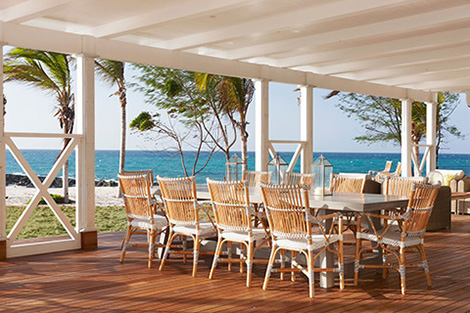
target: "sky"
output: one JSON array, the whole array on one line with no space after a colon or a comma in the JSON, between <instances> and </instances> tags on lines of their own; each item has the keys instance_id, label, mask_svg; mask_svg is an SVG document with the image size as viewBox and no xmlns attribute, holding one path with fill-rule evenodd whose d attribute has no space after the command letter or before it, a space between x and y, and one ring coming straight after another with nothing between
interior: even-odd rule
<instances>
[{"instance_id":1,"label":"sky","mask_svg":"<svg viewBox=\"0 0 470 313\"><path fill-rule=\"evenodd\" d=\"M363 128L354 118L349 118L340 110L336 107L337 99L324 100L329 90L314 89L314 151L327 152L400 152L399 147L384 143L370 145L360 144L355 141L354 137L363 134ZM5 83L4 90L8 100L6 109L5 130L11 132L61 132L57 119L53 117L54 111L54 97L36 89L15 83ZM269 113L270 139L285 139L296 140L300 139L300 109L297 102L298 92L293 91L297 86L271 82L270 87L269 98L270 102ZM96 150L118 150L120 133L120 110L118 98L112 95L117 88L108 86L97 80L95 89L96 127ZM448 142L442 151L444 153L470 153L470 110L465 103L465 95L461 95L461 101L449 122L455 126L464 134L468 136L462 140L448 137ZM154 107L145 103L142 94L129 87L128 94L127 124L142 111L155 111ZM53 139L15 139L20 149L60 149L61 141ZM128 133L127 150L155 150L154 144L145 140L145 136ZM251 123L248 128L249 136L248 149L254 152L255 142L255 100L248 111L248 119ZM128 82L135 81L136 72L128 69L125 74ZM296 148L291 145L275 146L277 151L292 151ZM240 150L240 146L237 142L234 151Z\"/></svg>"}]
</instances>

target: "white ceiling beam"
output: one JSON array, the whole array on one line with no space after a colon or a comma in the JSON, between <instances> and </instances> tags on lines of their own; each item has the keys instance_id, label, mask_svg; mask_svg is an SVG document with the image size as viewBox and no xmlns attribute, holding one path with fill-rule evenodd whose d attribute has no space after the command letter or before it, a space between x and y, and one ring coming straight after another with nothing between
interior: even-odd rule
<instances>
[{"instance_id":1,"label":"white ceiling beam","mask_svg":"<svg viewBox=\"0 0 470 313\"><path fill-rule=\"evenodd\" d=\"M437 73L457 69L461 69L470 68L470 55L469 57L461 58L455 60L443 61L428 62L414 65L386 68L378 70L366 70L359 72L354 72L350 74L345 74L340 76L350 79L365 81L374 81L382 79L407 76L412 75L417 75L431 73Z\"/></svg>"},{"instance_id":2,"label":"white ceiling beam","mask_svg":"<svg viewBox=\"0 0 470 313\"><path fill-rule=\"evenodd\" d=\"M443 23L452 22L461 19L470 18L470 5L467 4L424 13L401 17L375 23L325 32L317 34L255 45L229 51L223 56L230 59L244 59L259 56L265 56L291 50L294 48L313 48L319 45L379 35L404 31L411 31L415 29L426 27L434 27L439 24Z\"/></svg>"},{"instance_id":3,"label":"white ceiling beam","mask_svg":"<svg viewBox=\"0 0 470 313\"><path fill-rule=\"evenodd\" d=\"M375 68L382 68L390 66L395 66L415 64L423 63L433 61L470 56L470 44L465 44L459 46L433 49L429 48L425 51L405 52L395 55L374 58L370 58L363 60L342 60L336 60L336 61L323 64L312 65L312 69L323 74L333 75L347 73Z\"/></svg>"},{"instance_id":4,"label":"white ceiling beam","mask_svg":"<svg viewBox=\"0 0 470 313\"><path fill-rule=\"evenodd\" d=\"M345 79L287 69L271 67L262 65L197 55L183 52L149 47L106 39L61 32L52 30L43 29L11 23L3 23L3 40L10 45L34 49L39 49L63 53L76 54L90 53L94 50L96 57L132 63L138 63L180 69L232 76L253 78L298 85L309 85L321 88L330 89L402 99L411 98L419 101L430 102L433 98L433 93L421 90L414 90Z\"/></svg>"},{"instance_id":5,"label":"white ceiling beam","mask_svg":"<svg viewBox=\"0 0 470 313\"><path fill-rule=\"evenodd\" d=\"M193 0L189 1L171 1L171 6L163 7L155 6L155 8L141 15L129 17L124 19L114 21L94 28L87 31L87 33L93 34L95 37L110 38L123 35L161 24L174 20L192 17L210 12L216 10L227 9L251 2L248 0L226 0L222 1L218 0Z\"/></svg>"},{"instance_id":6,"label":"white ceiling beam","mask_svg":"<svg viewBox=\"0 0 470 313\"><path fill-rule=\"evenodd\" d=\"M292 67L339 60L352 60L356 58L363 59L367 57L371 57L383 55L390 55L394 52L408 51L408 50L438 47L445 45L449 46L453 44L461 44L465 39L469 41L470 26L459 29L430 34L380 42L376 41L373 43L336 50L332 50L280 59L279 61L274 61L273 65L284 67Z\"/></svg>"},{"instance_id":7,"label":"white ceiling beam","mask_svg":"<svg viewBox=\"0 0 470 313\"><path fill-rule=\"evenodd\" d=\"M0 19L4 22L9 22L20 23L36 18L44 16L62 9L66 7L73 0L30 0L8 8L0 11Z\"/></svg>"},{"instance_id":8,"label":"white ceiling beam","mask_svg":"<svg viewBox=\"0 0 470 313\"><path fill-rule=\"evenodd\" d=\"M320 5L303 6L298 9L273 15L266 17L252 20L252 21L219 28L202 33L180 37L167 42L167 47L176 50L182 50L199 46L203 46L212 43L223 41L253 33L271 32L276 30L285 29L291 29L297 25L312 24L317 22L330 20L339 16L352 14L370 10L385 8L390 5L395 5L399 3L410 3L410 1L384 0L379 1L373 0L364 0L356 1L342 0L340 1L329 1Z\"/></svg>"},{"instance_id":9,"label":"white ceiling beam","mask_svg":"<svg viewBox=\"0 0 470 313\"><path fill-rule=\"evenodd\" d=\"M407 88L414 88L438 91L458 91L462 90L461 86L466 86L466 89L470 89L470 78L462 78L460 79L450 80L446 80L427 82L422 82L414 84L406 84Z\"/></svg>"},{"instance_id":10,"label":"white ceiling beam","mask_svg":"<svg viewBox=\"0 0 470 313\"><path fill-rule=\"evenodd\" d=\"M399 85L404 85L413 84L421 82L428 82L435 81L450 80L464 78L470 78L470 63L464 68L460 69L456 69L434 73L425 73L406 76L398 76L391 78L382 79L373 81L376 83L390 85L394 86Z\"/></svg>"}]
</instances>

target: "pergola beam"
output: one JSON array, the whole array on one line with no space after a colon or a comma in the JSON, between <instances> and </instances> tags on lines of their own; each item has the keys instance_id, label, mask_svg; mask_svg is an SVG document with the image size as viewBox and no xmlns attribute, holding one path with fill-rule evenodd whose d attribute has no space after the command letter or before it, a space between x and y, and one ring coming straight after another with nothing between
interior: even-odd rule
<instances>
[{"instance_id":1,"label":"pergola beam","mask_svg":"<svg viewBox=\"0 0 470 313\"><path fill-rule=\"evenodd\" d=\"M467 10L470 10L470 5L462 5L454 7L446 8L441 10L421 13L364 25L354 27L344 28L338 30L328 31L316 34L289 39L266 43L256 45L232 50L222 55L231 59L243 59L289 51L292 47L313 49L317 46L337 42L357 39L380 35L384 33L395 33L405 31L411 31L415 29L427 27L435 27L439 24L466 18L468 17Z\"/></svg>"},{"instance_id":2,"label":"pergola beam","mask_svg":"<svg viewBox=\"0 0 470 313\"><path fill-rule=\"evenodd\" d=\"M30 0L0 11L0 17L3 22L9 22L20 23L55 12L66 7L73 0Z\"/></svg>"},{"instance_id":3,"label":"pergola beam","mask_svg":"<svg viewBox=\"0 0 470 313\"><path fill-rule=\"evenodd\" d=\"M395 5L400 2L408 2L406 1L386 0L377 1L373 0L363 0L359 4L346 0L327 2L321 5L317 5L303 6L298 9L273 15L263 18L224 27L198 34L185 36L168 41L168 47L171 49L177 49L182 50L205 45L238 37L242 34L253 33L253 31L260 33L270 32L282 29L292 29L292 25L296 25L302 21L306 21L310 24L322 21L330 20L334 17L352 14L370 10L384 8L390 5Z\"/></svg>"},{"instance_id":4,"label":"pergola beam","mask_svg":"<svg viewBox=\"0 0 470 313\"><path fill-rule=\"evenodd\" d=\"M206 14L213 11L217 12L218 10L232 8L250 1L248 0L226 0L222 1L218 0L194 0L190 1L172 1L170 6L164 7L157 6L155 9L140 15L130 17L120 20L115 21L99 26L88 31L88 33L94 34L95 37L107 38L116 37L158 25L175 20L185 18L190 18L199 15Z\"/></svg>"}]
</instances>

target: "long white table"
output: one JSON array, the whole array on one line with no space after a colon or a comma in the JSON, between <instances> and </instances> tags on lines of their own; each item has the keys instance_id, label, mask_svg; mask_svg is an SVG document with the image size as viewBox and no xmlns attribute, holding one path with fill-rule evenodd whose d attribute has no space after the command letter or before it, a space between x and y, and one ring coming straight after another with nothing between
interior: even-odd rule
<instances>
[{"instance_id":1,"label":"long white table","mask_svg":"<svg viewBox=\"0 0 470 313\"><path fill-rule=\"evenodd\" d=\"M309 197L310 208L316 208L323 209L327 211L354 212L359 213L374 212L382 210L401 208L406 207L408 202L408 198L400 196L390 196L379 194L358 194L336 193L334 195L321 197L310 194ZM320 278L320 287L327 288L334 286L334 273L321 273ZM258 204L262 204L262 198L260 188L250 188L249 193L251 203ZM197 195L199 200L210 200L210 196L207 185L197 185ZM334 263L334 258L332 253L326 252L320 258L321 267L332 267Z\"/></svg>"}]
</instances>

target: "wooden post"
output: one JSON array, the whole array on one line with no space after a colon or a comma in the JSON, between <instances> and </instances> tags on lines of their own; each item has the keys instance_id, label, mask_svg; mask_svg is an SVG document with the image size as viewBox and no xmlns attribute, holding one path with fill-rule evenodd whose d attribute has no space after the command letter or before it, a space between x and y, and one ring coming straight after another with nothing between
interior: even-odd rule
<instances>
[{"instance_id":1,"label":"wooden post","mask_svg":"<svg viewBox=\"0 0 470 313\"><path fill-rule=\"evenodd\" d=\"M0 260L6 259L7 255L7 244L6 221L6 156L5 158L6 148L4 134L4 115L3 92L3 45L0 45L0 51L2 56L0 59L0 103L1 101L0 110Z\"/></svg>"},{"instance_id":2,"label":"wooden post","mask_svg":"<svg viewBox=\"0 0 470 313\"><path fill-rule=\"evenodd\" d=\"M412 166L411 155L412 151L411 130L412 100L406 99L402 101L402 116L401 139L401 152L402 174L403 177L412 177Z\"/></svg>"},{"instance_id":3,"label":"wooden post","mask_svg":"<svg viewBox=\"0 0 470 313\"><path fill-rule=\"evenodd\" d=\"M437 101L435 102L430 102L426 103L426 143L428 146L429 152L427 156L426 165L426 173L428 174L436 169L436 152L437 122Z\"/></svg>"},{"instance_id":4,"label":"wooden post","mask_svg":"<svg viewBox=\"0 0 470 313\"><path fill-rule=\"evenodd\" d=\"M256 110L255 133L255 167L257 171L266 171L269 160L269 90L269 82L266 80L255 80L256 94L256 104L255 102Z\"/></svg>"},{"instance_id":5,"label":"wooden post","mask_svg":"<svg viewBox=\"0 0 470 313\"><path fill-rule=\"evenodd\" d=\"M301 156L301 173L310 173L313 160L313 87L309 86L301 86L301 128L301 140L306 142L304 145Z\"/></svg>"},{"instance_id":6,"label":"wooden post","mask_svg":"<svg viewBox=\"0 0 470 313\"><path fill-rule=\"evenodd\" d=\"M79 55L77 58L77 94L76 117L76 129L77 133L83 135L76 154L76 173L77 203L77 219L78 231L80 231L81 245L82 249L97 249L97 229L95 226L95 135L94 78L94 58L87 55Z\"/></svg>"}]
</instances>

